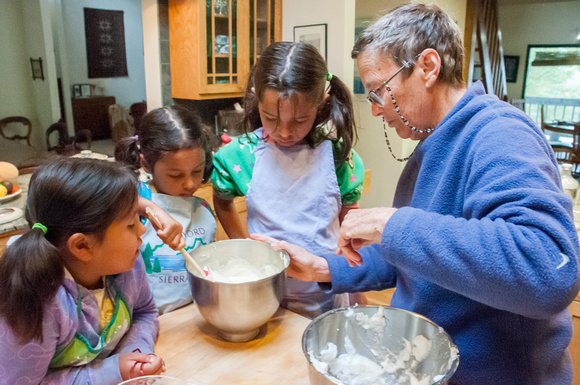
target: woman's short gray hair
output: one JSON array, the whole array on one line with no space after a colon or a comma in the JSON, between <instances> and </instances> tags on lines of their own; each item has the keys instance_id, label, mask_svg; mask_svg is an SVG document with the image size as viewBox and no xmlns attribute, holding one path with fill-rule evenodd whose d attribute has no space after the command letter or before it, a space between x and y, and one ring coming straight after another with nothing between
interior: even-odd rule
<instances>
[{"instance_id":1,"label":"woman's short gray hair","mask_svg":"<svg viewBox=\"0 0 580 385\"><path fill-rule=\"evenodd\" d=\"M379 19L362 32L354 46L351 55L354 60L364 51L373 51L386 56L392 59L401 66L408 64L415 63L415 57L428 47L436 50L441 58L441 66L439 81L452 85L463 85L463 46L460 29L450 16L435 5L418 4L412 3L396 8Z\"/></svg>"}]
</instances>

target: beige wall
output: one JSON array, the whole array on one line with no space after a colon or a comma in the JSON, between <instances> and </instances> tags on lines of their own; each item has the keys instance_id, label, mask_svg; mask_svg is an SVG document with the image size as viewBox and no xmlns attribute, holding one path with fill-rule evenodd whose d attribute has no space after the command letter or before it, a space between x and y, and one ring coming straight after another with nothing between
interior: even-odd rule
<instances>
[{"instance_id":1,"label":"beige wall","mask_svg":"<svg viewBox=\"0 0 580 385\"><path fill-rule=\"evenodd\" d=\"M355 0L283 0L283 32L282 40L287 41L293 41L294 26L317 24L327 24L327 63L329 71L338 76L348 85L353 83L354 63L347 54L354 44L354 26Z\"/></svg>"},{"instance_id":2,"label":"beige wall","mask_svg":"<svg viewBox=\"0 0 580 385\"><path fill-rule=\"evenodd\" d=\"M152 110L163 106L162 100L161 83L160 51L159 42L159 29L158 4L157 0L141 0L142 9L143 29L144 62L146 93L146 98L148 110Z\"/></svg>"},{"instance_id":3,"label":"beige wall","mask_svg":"<svg viewBox=\"0 0 580 385\"><path fill-rule=\"evenodd\" d=\"M53 120L55 116L59 117L58 94L56 79L55 57L52 31L50 6L49 2L37 0L30 0L19 2L8 0L0 0L0 118L8 116L24 116L30 119L33 125L31 140L32 144L40 147L44 147L44 131ZM42 58L44 80L40 79L32 79L30 58Z\"/></svg>"}]
</instances>

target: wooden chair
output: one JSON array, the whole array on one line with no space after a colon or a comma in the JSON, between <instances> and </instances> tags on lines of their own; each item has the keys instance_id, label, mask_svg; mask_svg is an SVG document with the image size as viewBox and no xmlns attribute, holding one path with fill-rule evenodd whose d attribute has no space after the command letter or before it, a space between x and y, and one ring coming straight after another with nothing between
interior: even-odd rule
<instances>
[{"instance_id":1,"label":"wooden chair","mask_svg":"<svg viewBox=\"0 0 580 385\"><path fill-rule=\"evenodd\" d=\"M129 110L134 122L134 125L136 133L139 133L140 125L142 118L147 112L147 103L145 102L139 102L131 105Z\"/></svg>"},{"instance_id":2,"label":"wooden chair","mask_svg":"<svg viewBox=\"0 0 580 385\"><path fill-rule=\"evenodd\" d=\"M557 159L559 163L571 163L573 166L572 171L575 177L580 173L580 122L576 123L572 126L565 124L554 124L546 123L544 119L544 110L542 105L541 112L541 127L543 132L546 133L546 131L563 134L567 136L571 136L572 140L571 144L563 143L550 143Z\"/></svg>"},{"instance_id":3,"label":"wooden chair","mask_svg":"<svg viewBox=\"0 0 580 385\"><path fill-rule=\"evenodd\" d=\"M57 154L71 156L83 150L82 146L78 143L82 142L86 142L87 149L91 150L92 135L90 131L86 129L78 130L74 137L69 136L66 124L61 119L59 122L52 124L46 131L46 141L48 152L55 151ZM57 145L51 145L51 138L56 131L57 135Z\"/></svg>"},{"instance_id":4,"label":"wooden chair","mask_svg":"<svg viewBox=\"0 0 580 385\"><path fill-rule=\"evenodd\" d=\"M32 128L31 121L27 118L19 116L14 116L10 117L7 117L0 120L0 135L4 138L10 140L26 140L28 146L31 146L30 139ZM22 126L26 130L24 134L16 133L10 134L15 126L21 125L20 130L21 132ZM7 129L10 124L11 129Z\"/></svg>"}]
</instances>

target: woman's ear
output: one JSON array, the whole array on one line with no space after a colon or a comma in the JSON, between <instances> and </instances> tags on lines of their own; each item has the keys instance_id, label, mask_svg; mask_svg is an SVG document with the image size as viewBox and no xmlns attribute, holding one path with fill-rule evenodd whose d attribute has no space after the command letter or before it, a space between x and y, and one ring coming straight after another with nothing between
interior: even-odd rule
<instances>
[{"instance_id":1,"label":"woman's ear","mask_svg":"<svg viewBox=\"0 0 580 385\"><path fill-rule=\"evenodd\" d=\"M150 174L152 174L152 171L149 166L146 160L144 159L143 154L140 154L140 162L141 166L144 170L146 172Z\"/></svg>"},{"instance_id":2,"label":"woman's ear","mask_svg":"<svg viewBox=\"0 0 580 385\"><path fill-rule=\"evenodd\" d=\"M424 51L419 60L418 64L423 72L422 76L424 81L425 87L429 88L434 86L438 78L440 72L441 66L441 59L437 51L431 48L424 50Z\"/></svg>"},{"instance_id":3,"label":"woman's ear","mask_svg":"<svg viewBox=\"0 0 580 385\"><path fill-rule=\"evenodd\" d=\"M87 262L91 260L93 255L92 251L94 244L94 239L82 233L74 233L67 241L67 246L71 254L80 261Z\"/></svg>"}]
</instances>

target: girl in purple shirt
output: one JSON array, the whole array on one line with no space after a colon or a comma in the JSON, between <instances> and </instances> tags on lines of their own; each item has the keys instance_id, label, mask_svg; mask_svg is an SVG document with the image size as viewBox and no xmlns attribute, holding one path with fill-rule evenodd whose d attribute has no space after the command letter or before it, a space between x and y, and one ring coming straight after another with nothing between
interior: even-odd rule
<instances>
[{"instance_id":1,"label":"girl in purple shirt","mask_svg":"<svg viewBox=\"0 0 580 385\"><path fill-rule=\"evenodd\" d=\"M144 228L138 217L137 180L130 172L113 163L87 159L62 159L42 167L32 176L27 201L26 218L32 228L8 247L0 261L0 384L76 383L114 384L142 375L158 374L165 370L163 360L152 353L158 329L158 314L147 280L142 260L137 258Z\"/></svg>"}]
</instances>

